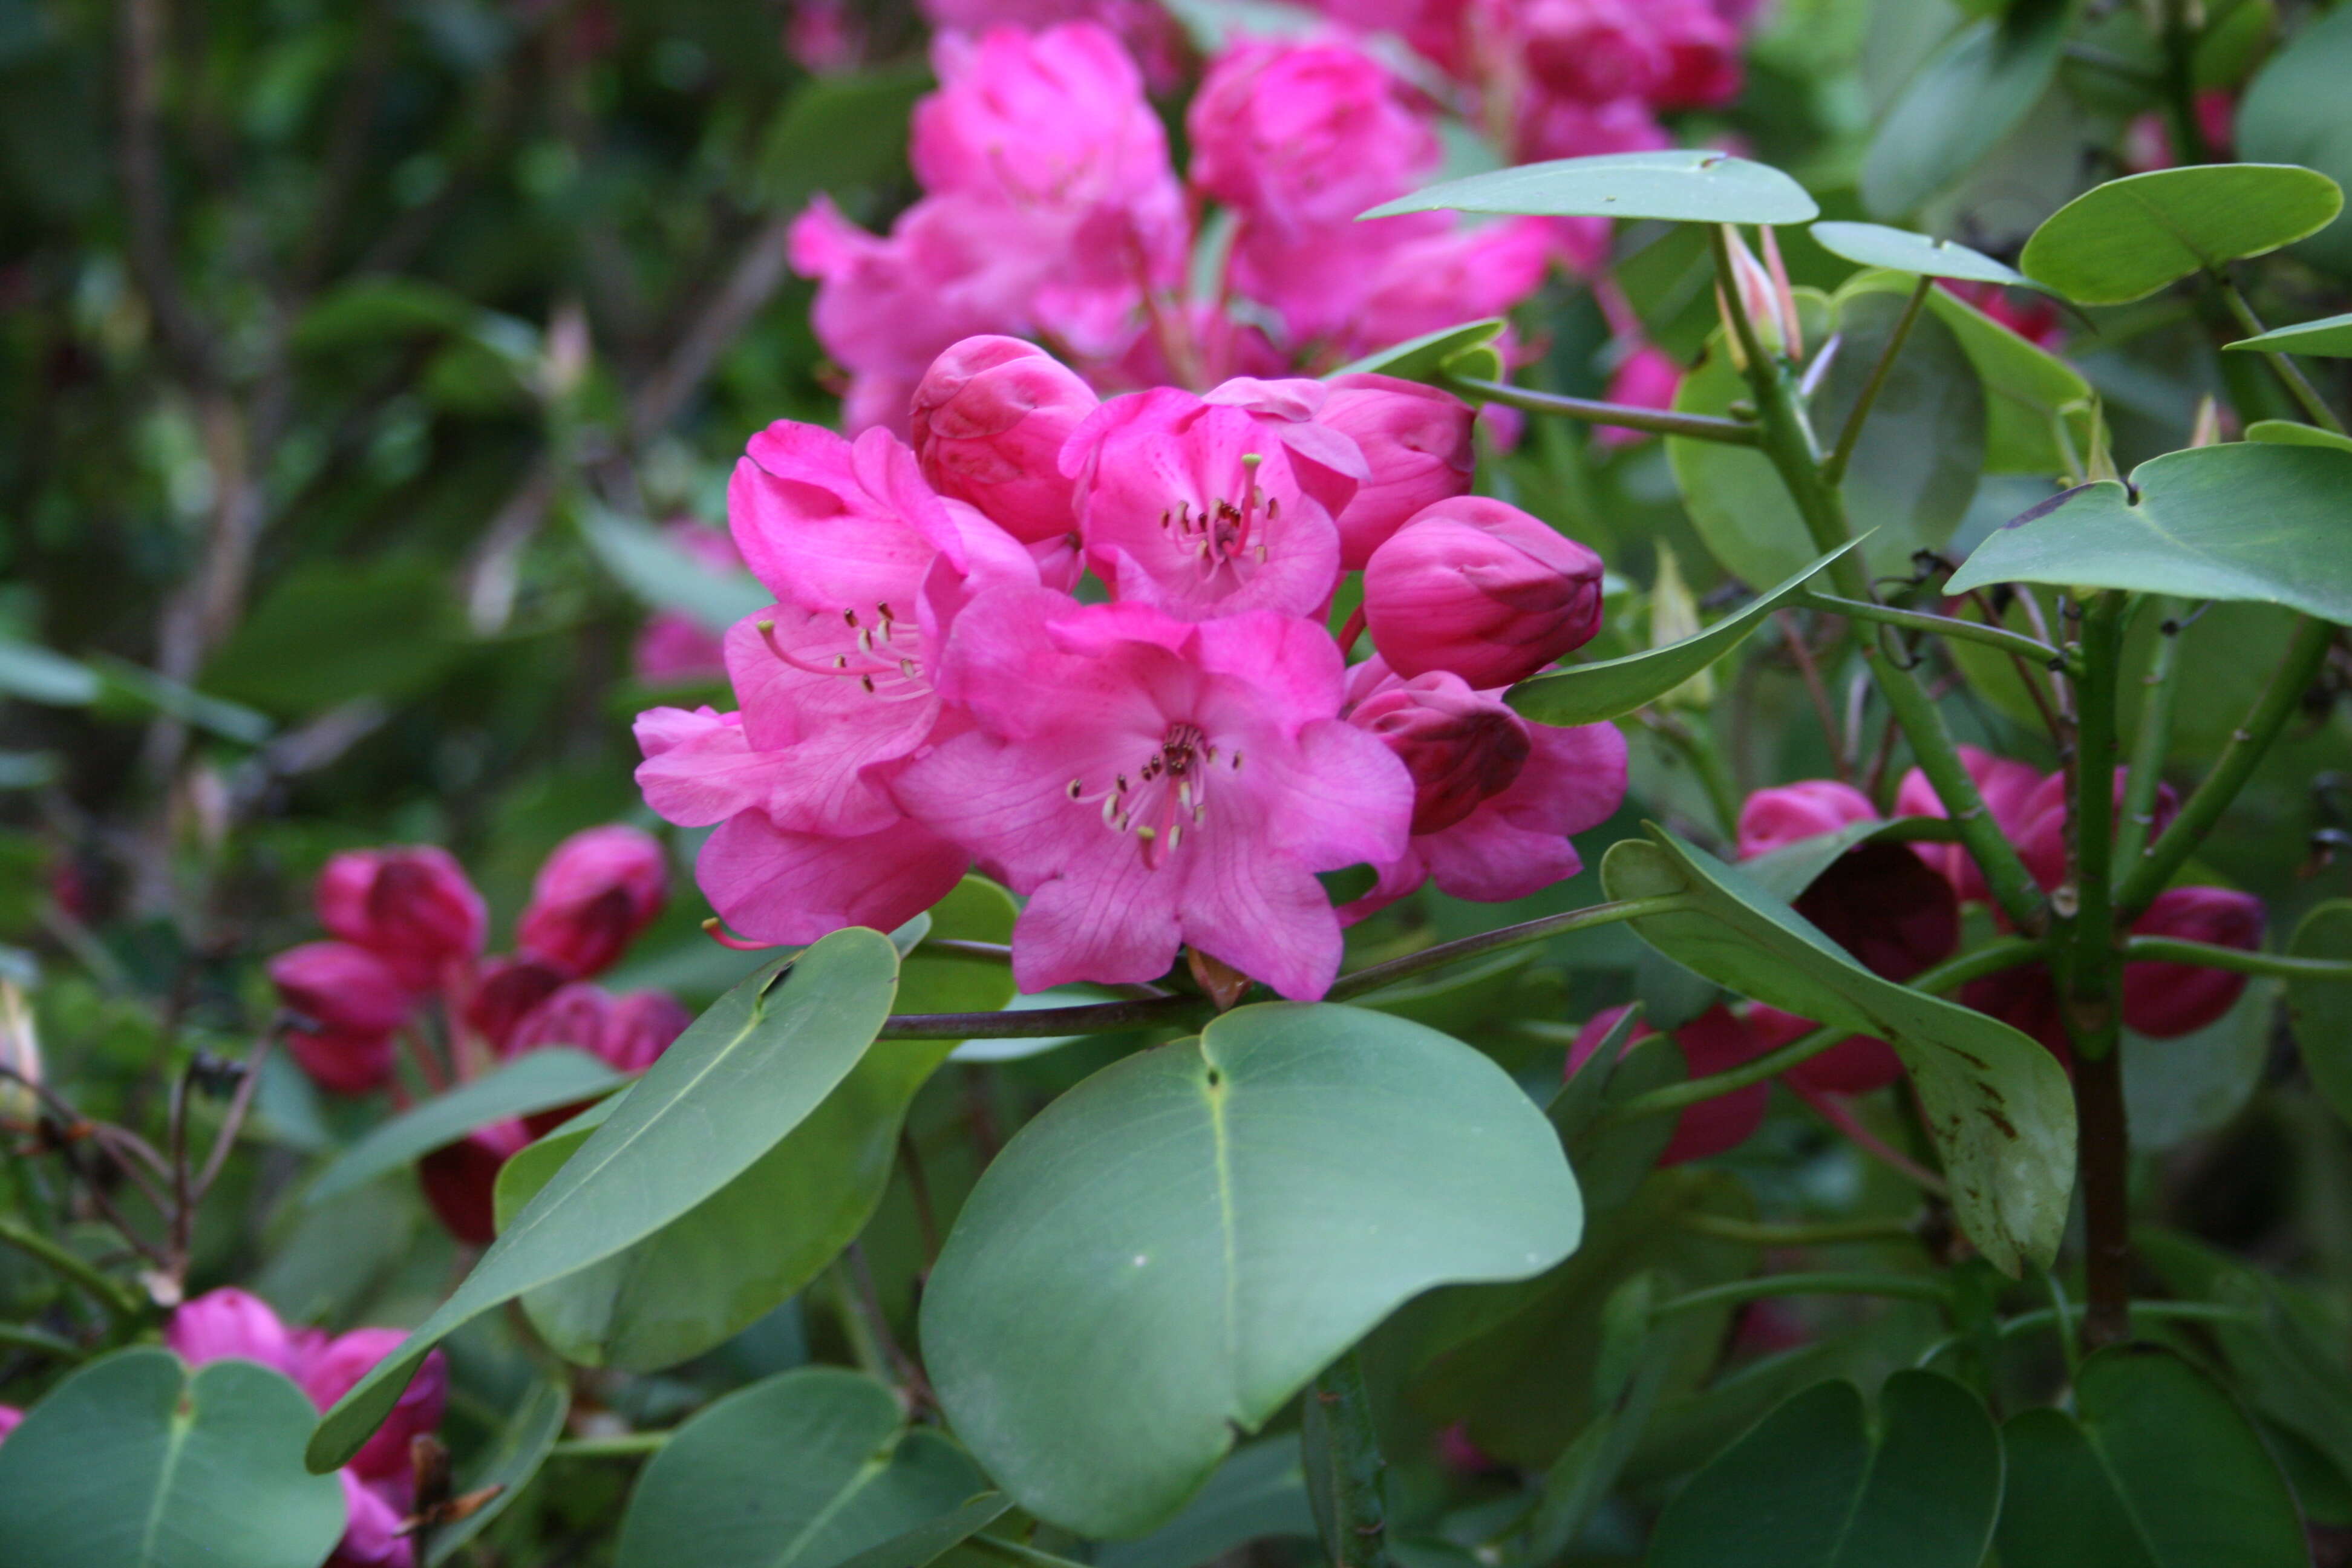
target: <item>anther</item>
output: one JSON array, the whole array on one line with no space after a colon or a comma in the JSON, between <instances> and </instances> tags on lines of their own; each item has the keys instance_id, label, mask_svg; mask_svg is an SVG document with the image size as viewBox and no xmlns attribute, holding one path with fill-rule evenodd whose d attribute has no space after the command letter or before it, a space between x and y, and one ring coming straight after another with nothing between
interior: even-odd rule
<instances>
[{"instance_id":1,"label":"anther","mask_svg":"<svg viewBox=\"0 0 2352 1568\"><path fill-rule=\"evenodd\" d=\"M859 680L863 690L869 695L875 693L876 686L873 678L869 676L860 676Z\"/></svg>"},{"instance_id":2,"label":"anther","mask_svg":"<svg viewBox=\"0 0 2352 1568\"><path fill-rule=\"evenodd\" d=\"M1153 842L1158 836L1155 828L1147 825L1135 829L1136 835L1140 841L1147 844Z\"/></svg>"},{"instance_id":3,"label":"anther","mask_svg":"<svg viewBox=\"0 0 2352 1568\"><path fill-rule=\"evenodd\" d=\"M761 618L754 623L756 630L763 636L772 632L776 623L771 618Z\"/></svg>"},{"instance_id":4,"label":"anther","mask_svg":"<svg viewBox=\"0 0 2352 1568\"><path fill-rule=\"evenodd\" d=\"M1069 798L1075 801L1081 797L1082 790L1082 780L1074 777L1066 787L1066 793Z\"/></svg>"}]
</instances>

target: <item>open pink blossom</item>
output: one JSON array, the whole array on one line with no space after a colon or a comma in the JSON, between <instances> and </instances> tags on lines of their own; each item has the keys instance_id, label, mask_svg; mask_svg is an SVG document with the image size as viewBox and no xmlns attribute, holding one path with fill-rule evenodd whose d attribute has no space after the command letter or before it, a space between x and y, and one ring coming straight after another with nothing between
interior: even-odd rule
<instances>
[{"instance_id":1,"label":"open pink blossom","mask_svg":"<svg viewBox=\"0 0 2352 1568\"><path fill-rule=\"evenodd\" d=\"M417 846L350 851L332 856L321 872L313 893L319 920L331 935L372 952L389 965L404 984L420 992L438 984L453 965L463 964L480 953L488 927L485 904L454 858L437 847Z\"/></svg>"},{"instance_id":2,"label":"open pink blossom","mask_svg":"<svg viewBox=\"0 0 2352 1568\"><path fill-rule=\"evenodd\" d=\"M978 726L911 765L894 786L902 805L936 831L963 845L1029 900L1014 930L1013 965L1024 991L1079 981L1141 982L1162 974L1186 942L1298 1000L1320 997L1338 973L1340 925L1313 872L1396 858L1406 842L1414 789L1402 765L1376 738L1339 720L1344 668L1336 643L1313 623L1259 611L1190 624L1139 603L1083 607L1045 590L999 592L977 601L958 624L940 681Z\"/></svg>"},{"instance_id":3,"label":"open pink blossom","mask_svg":"<svg viewBox=\"0 0 2352 1568\"><path fill-rule=\"evenodd\" d=\"M1076 479L1081 531L1091 566L1121 597L1153 604L1176 616L1193 619L1262 608L1310 616L1327 602L1339 578L1339 534L1328 510L1310 494L1280 430L1245 410L1168 389L1108 402L1082 425L1062 454L1063 471Z\"/></svg>"},{"instance_id":4,"label":"open pink blossom","mask_svg":"<svg viewBox=\"0 0 2352 1568\"><path fill-rule=\"evenodd\" d=\"M1769 1104L1769 1085L1759 1083L1693 1104L1682 1111L1657 1164L1664 1167L1721 1154L1743 1142L1760 1127ZM1672 1032L1671 1042L1683 1057L1687 1078L1696 1079L1727 1071L1748 1062L1771 1047L1727 1007L1718 1005ZM1627 1009L1621 1006L1598 1013L1583 1026L1571 1046L1565 1070L1571 1076L1585 1065ZM1620 1051L1628 1051L1637 1043L1658 1032L1637 1022Z\"/></svg>"},{"instance_id":5,"label":"open pink blossom","mask_svg":"<svg viewBox=\"0 0 2352 1568\"><path fill-rule=\"evenodd\" d=\"M668 859L659 841L637 826L612 823L574 834L560 844L538 870L530 901L518 922L517 946L521 954L580 978L607 969L658 914L667 898Z\"/></svg>"},{"instance_id":6,"label":"open pink blossom","mask_svg":"<svg viewBox=\"0 0 2352 1568\"><path fill-rule=\"evenodd\" d=\"M1473 409L1444 390L1384 375L1360 374L1336 377L1328 383L1328 395L1316 416L1317 422L1349 437L1360 451L1367 476L1337 514L1343 569L1361 570L1376 549L1412 516L1433 503L1469 492L1474 474Z\"/></svg>"},{"instance_id":7,"label":"open pink blossom","mask_svg":"<svg viewBox=\"0 0 2352 1568\"><path fill-rule=\"evenodd\" d=\"M1264 226L1287 236L1349 222L1368 208L1412 188L1440 158L1439 144L1425 118L1405 103L1400 84L1386 66L1350 44L1339 41L1258 40L1231 47L1214 62L1188 111L1194 184L1241 213L1245 226Z\"/></svg>"},{"instance_id":8,"label":"open pink blossom","mask_svg":"<svg viewBox=\"0 0 2352 1568\"><path fill-rule=\"evenodd\" d=\"M1376 656L1349 671L1347 716L1349 722L1379 737L1404 760L1416 785L1413 832L1402 855L1375 864L1375 888L1340 911L1349 922L1367 917L1432 879L1449 895L1487 902L1526 897L1578 872L1583 865L1571 837L1605 821L1621 805L1627 784L1626 742L1611 723L1563 728L1528 723L1501 702L1499 690L1474 692L1459 678L1440 670L1403 680Z\"/></svg>"},{"instance_id":9,"label":"open pink blossom","mask_svg":"<svg viewBox=\"0 0 2352 1568\"><path fill-rule=\"evenodd\" d=\"M1163 184L1169 211L1178 206L1163 126L1148 101L1134 61L1112 33L1091 22L1071 22L1034 31L996 25L977 37L943 35L931 51L941 87L918 103L912 118L909 160L926 192L990 197L1014 205L1071 209L1157 199Z\"/></svg>"}]
</instances>

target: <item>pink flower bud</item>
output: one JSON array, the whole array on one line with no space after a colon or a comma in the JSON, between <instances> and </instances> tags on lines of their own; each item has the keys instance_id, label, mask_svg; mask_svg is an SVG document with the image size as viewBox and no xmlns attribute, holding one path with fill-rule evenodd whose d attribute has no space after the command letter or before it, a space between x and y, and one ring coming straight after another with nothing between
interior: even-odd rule
<instances>
[{"instance_id":1,"label":"pink flower bud","mask_svg":"<svg viewBox=\"0 0 2352 1568\"><path fill-rule=\"evenodd\" d=\"M509 1058L551 1046L564 1046L595 1055L608 1027L614 999L602 987L587 982L563 984L529 1012L513 1026L502 1048Z\"/></svg>"},{"instance_id":2,"label":"pink flower bud","mask_svg":"<svg viewBox=\"0 0 2352 1568\"><path fill-rule=\"evenodd\" d=\"M410 1474L410 1439L436 1430L447 1402L448 1374L446 1357L437 1349L427 1355L383 1424L349 1462L348 1468L369 1479L403 1478ZM361 1328L334 1338L304 1360L295 1379L320 1410L329 1409L407 1338L402 1331L386 1328Z\"/></svg>"},{"instance_id":3,"label":"pink flower bud","mask_svg":"<svg viewBox=\"0 0 2352 1568\"><path fill-rule=\"evenodd\" d=\"M1015 338L978 335L954 344L934 361L912 396L910 437L924 477L940 495L968 502L1024 543L1040 543L1076 533L1072 480L1057 466L1062 445L1099 402L1087 384L1042 349Z\"/></svg>"},{"instance_id":4,"label":"pink flower bud","mask_svg":"<svg viewBox=\"0 0 2352 1568\"><path fill-rule=\"evenodd\" d=\"M1961 745L1958 749L1964 768L1977 785L1990 816L2013 841L2022 826L2021 807L2041 783L2043 776L2029 764L1998 757L1975 746ZM1972 858L1959 844L1923 843L1913 847L1923 861L1945 875L1963 902L1989 900L1990 891ZM1943 818L1949 815L1923 771L1915 767L1900 782L1896 798L1895 815Z\"/></svg>"},{"instance_id":5,"label":"pink flower bud","mask_svg":"<svg viewBox=\"0 0 2352 1568\"><path fill-rule=\"evenodd\" d=\"M505 1161L530 1141L530 1135L520 1121L504 1121L477 1130L464 1139L427 1153L416 1166L424 1194L437 1217L457 1240L475 1246L486 1246L496 1237L494 1194L496 1178Z\"/></svg>"},{"instance_id":6,"label":"pink flower bud","mask_svg":"<svg viewBox=\"0 0 2352 1568\"><path fill-rule=\"evenodd\" d=\"M502 1056L519 1023L567 983L562 973L548 965L531 960L503 958L488 964L466 1008L466 1023Z\"/></svg>"},{"instance_id":7,"label":"pink flower bud","mask_svg":"<svg viewBox=\"0 0 2352 1568\"><path fill-rule=\"evenodd\" d=\"M165 1345L193 1367L229 1357L255 1361L292 1376L297 1369L296 1343L273 1309L258 1298L236 1288L221 1288L188 1300L173 1312L163 1333Z\"/></svg>"},{"instance_id":8,"label":"pink flower bud","mask_svg":"<svg viewBox=\"0 0 2352 1568\"><path fill-rule=\"evenodd\" d=\"M585 830L568 838L549 856L534 880L531 900L520 918L516 945L521 953L577 977L597 973L616 961L630 942L657 915L667 895L667 865L661 843L641 829L615 823Z\"/></svg>"},{"instance_id":9,"label":"pink flower bud","mask_svg":"<svg viewBox=\"0 0 2352 1568\"><path fill-rule=\"evenodd\" d=\"M1757 1084L1695 1104L1683 1110L1659 1163L1661 1167L1718 1155L1746 1141L1762 1123L1770 1093L1767 1084ZM1684 1057L1687 1077L1696 1078L1728 1070L1763 1054L1770 1046L1727 1009L1719 1004L1675 1032L1672 1039ZM1590 1018L1571 1046L1566 1068L1570 1076L1589 1059L1626 1009L1618 1006ZM1626 1048L1657 1032L1644 1025L1637 1025L1626 1041Z\"/></svg>"},{"instance_id":10,"label":"pink flower bud","mask_svg":"<svg viewBox=\"0 0 2352 1568\"><path fill-rule=\"evenodd\" d=\"M1360 570L1373 552L1416 513L1440 501L1469 493L1475 467L1474 410L1458 397L1424 384L1378 374L1353 374L1334 378L1316 422L1354 440L1370 473L1337 516L1343 569Z\"/></svg>"},{"instance_id":11,"label":"pink flower bud","mask_svg":"<svg viewBox=\"0 0 2352 1568\"><path fill-rule=\"evenodd\" d=\"M1438 832L1467 818L1482 802L1502 793L1520 775L1533 748L1526 722L1493 696L1475 692L1455 675L1436 670L1406 682L1385 685L1348 714L1350 722L1379 736L1405 763L1415 788L1411 831L1415 836Z\"/></svg>"},{"instance_id":12,"label":"pink flower bud","mask_svg":"<svg viewBox=\"0 0 2352 1568\"><path fill-rule=\"evenodd\" d=\"M389 1077L395 1053L392 1035L408 1017L414 1000L388 965L368 951L341 942L321 942L301 945L272 957L267 970L284 1006L303 1021L286 1035L289 1052L316 1083L334 1093L354 1095L371 1092Z\"/></svg>"},{"instance_id":13,"label":"pink flower bud","mask_svg":"<svg viewBox=\"0 0 2352 1568\"><path fill-rule=\"evenodd\" d=\"M1591 637L1601 623L1602 563L1593 552L1513 506L1486 498L1461 497L1424 509L1375 551L1364 573L1364 613L1377 648L1393 670L1408 679L1441 668L1459 676L1474 689L1499 689L1528 677Z\"/></svg>"},{"instance_id":14,"label":"pink flower bud","mask_svg":"<svg viewBox=\"0 0 2352 1568\"><path fill-rule=\"evenodd\" d=\"M434 846L348 851L330 858L314 890L319 919L331 934L376 953L412 990L427 991L437 984L449 965L469 960L480 952L488 923L483 901L452 856Z\"/></svg>"},{"instance_id":15,"label":"pink flower bud","mask_svg":"<svg viewBox=\"0 0 2352 1568\"><path fill-rule=\"evenodd\" d=\"M2143 962L2124 966L2122 1008L2124 1023L2136 1032L2155 1038L2170 1038L2194 1032L2219 1020L2237 1001L2248 982L2244 973L2179 963ZM2259 948L2265 922L2264 904L2252 895L2215 886L2173 887L2159 894L2132 928L2135 934L2170 937L2252 951Z\"/></svg>"},{"instance_id":16,"label":"pink flower bud","mask_svg":"<svg viewBox=\"0 0 2352 1568\"><path fill-rule=\"evenodd\" d=\"M1742 805L1738 826L1738 853L1742 860L1855 824L1877 820L1878 814L1868 797L1853 786L1835 780L1813 779L1757 790Z\"/></svg>"}]
</instances>

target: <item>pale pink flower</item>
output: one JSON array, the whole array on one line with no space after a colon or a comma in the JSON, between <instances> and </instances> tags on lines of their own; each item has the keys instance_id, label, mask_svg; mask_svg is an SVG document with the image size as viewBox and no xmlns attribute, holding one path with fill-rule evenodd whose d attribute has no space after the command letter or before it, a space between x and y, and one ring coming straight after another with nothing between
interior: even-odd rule
<instances>
[{"instance_id":1,"label":"pale pink flower","mask_svg":"<svg viewBox=\"0 0 2352 1568\"><path fill-rule=\"evenodd\" d=\"M1139 982L1159 977L1187 942L1297 1000L1322 996L1338 972L1340 925L1313 872L1395 858L1403 849L1412 812L1412 782L1386 746L1339 719L1345 669L1336 643L1315 624L1261 611L1188 624L1139 603L1086 606L1038 589L985 595L959 621L940 681L978 726L914 763L895 784L899 800L920 820L963 845L1029 901L1014 929L1013 969L1024 991L1079 981Z\"/></svg>"},{"instance_id":2,"label":"pale pink flower","mask_svg":"<svg viewBox=\"0 0 2352 1568\"><path fill-rule=\"evenodd\" d=\"M1215 60L1188 111L1194 184L1242 214L1244 225L1291 237L1347 223L1367 209L1411 189L1439 161L1440 146L1425 118L1405 103L1400 84L1385 65L1347 42L1259 40L1239 44Z\"/></svg>"}]
</instances>

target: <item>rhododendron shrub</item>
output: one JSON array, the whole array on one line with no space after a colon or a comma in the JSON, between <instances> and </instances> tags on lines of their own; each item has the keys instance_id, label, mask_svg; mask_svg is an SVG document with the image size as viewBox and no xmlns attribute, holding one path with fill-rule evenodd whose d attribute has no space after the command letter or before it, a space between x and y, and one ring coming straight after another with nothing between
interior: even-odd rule
<instances>
[{"instance_id":1,"label":"rhododendron shrub","mask_svg":"<svg viewBox=\"0 0 2352 1568\"><path fill-rule=\"evenodd\" d=\"M2336 1566L2352 1543L2352 781L2347 7L1685 0L790 0L784 6L123 5L0 20L0 1568L1586 1568Z\"/></svg>"}]
</instances>

